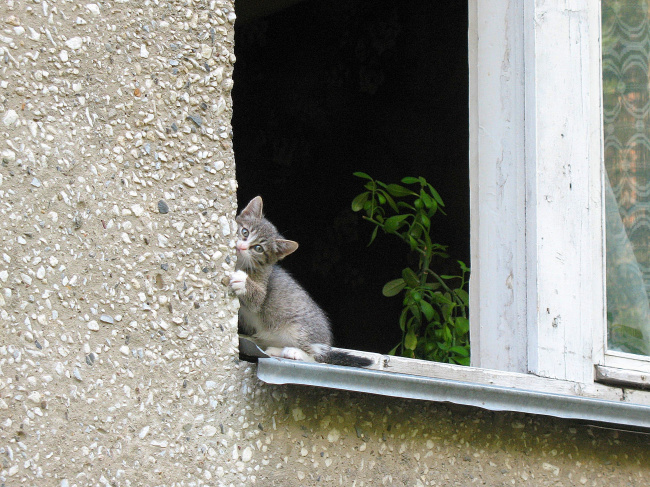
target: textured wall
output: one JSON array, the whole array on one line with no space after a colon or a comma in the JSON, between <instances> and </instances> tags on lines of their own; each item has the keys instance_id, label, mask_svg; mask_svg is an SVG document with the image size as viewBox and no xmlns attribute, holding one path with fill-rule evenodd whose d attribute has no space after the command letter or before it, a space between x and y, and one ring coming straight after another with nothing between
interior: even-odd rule
<instances>
[{"instance_id":1,"label":"textured wall","mask_svg":"<svg viewBox=\"0 0 650 487\"><path fill-rule=\"evenodd\" d=\"M7 485L24 484L60 485L96 485L104 479L122 485L170 484L181 479L217 477L215 435L220 433L219 423L233 424L241 413L227 397L240 391L243 377L237 376L235 307L221 280L232 266L228 242L236 203L232 145L230 131L234 16L232 2L80 2L8 0L0 4L0 81L2 160L0 171L0 302L2 325L0 344L0 438L2 479Z\"/></svg>"},{"instance_id":2,"label":"textured wall","mask_svg":"<svg viewBox=\"0 0 650 487\"><path fill-rule=\"evenodd\" d=\"M232 2L152 1L77 2L4 0L0 6L0 240L0 486L257 485L517 485L526 480L537 485L645 485L648 447L644 437L600 431L561 422L391 399L293 387L271 387L257 383L252 365L240 363L236 356L236 304L223 283L229 269L236 186L230 129L234 18Z\"/></svg>"}]
</instances>

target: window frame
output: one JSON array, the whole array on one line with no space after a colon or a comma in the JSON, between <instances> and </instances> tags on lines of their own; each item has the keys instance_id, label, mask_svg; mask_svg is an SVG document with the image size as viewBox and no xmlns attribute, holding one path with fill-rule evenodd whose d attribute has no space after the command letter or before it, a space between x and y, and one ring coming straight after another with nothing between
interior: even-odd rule
<instances>
[{"instance_id":1,"label":"window frame","mask_svg":"<svg viewBox=\"0 0 650 487\"><path fill-rule=\"evenodd\" d=\"M605 234L605 182L602 91L601 3L588 0L537 3L521 1L488 7L475 0L470 0L470 155L472 278L470 282L472 354L472 365L585 383L601 382L650 387L650 358L607 349ZM515 222L506 230L498 228L502 221ZM494 280L505 282L506 286L494 286ZM508 156L517 162L504 162Z\"/></svg>"},{"instance_id":2,"label":"window frame","mask_svg":"<svg viewBox=\"0 0 650 487\"><path fill-rule=\"evenodd\" d=\"M604 170L603 149L600 1L580 0L538 2L527 0L491 3L469 0L470 233L471 249L470 305L471 367L453 366L356 351L351 352L375 359L374 371L404 376L405 383L413 377L439 378L530 393L531 401L536 393L559 393L568 398L587 397L611 409L610 422L628 424L622 416L617 422L616 402L623 402L650 409L650 391L625 389L630 384L649 386L638 373L626 374L630 358L606 351ZM261 356L257 375L264 380L273 367L273 383L316 384L304 381L301 370L320 365L327 368L328 381L317 384L358 391L344 379L337 387L337 373L343 379L351 373L347 369L323 364L300 364ZM534 405L524 402L513 410L535 413ZM386 390L386 394L400 396L399 392Z\"/></svg>"},{"instance_id":3,"label":"window frame","mask_svg":"<svg viewBox=\"0 0 650 487\"><path fill-rule=\"evenodd\" d=\"M470 37L476 53L470 60L470 127L474 127L470 144L470 162L474 177L471 184L472 243L471 336L479 338L478 347L472 349L472 365L585 383L594 382L594 357L600 357L605 343L594 337L593 323L600 325L605 317L602 186L602 170L592 161L602 161L600 67L600 7L587 0L564 2L507 2L496 7L469 0L474 17L470 19ZM502 230L503 222L511 222L509 230Z\"/></svg>"}]
</instances>

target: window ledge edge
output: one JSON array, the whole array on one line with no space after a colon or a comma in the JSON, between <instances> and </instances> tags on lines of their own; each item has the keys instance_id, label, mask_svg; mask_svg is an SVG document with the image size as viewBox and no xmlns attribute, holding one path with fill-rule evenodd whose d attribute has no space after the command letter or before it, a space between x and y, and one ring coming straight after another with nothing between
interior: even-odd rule
<instances>
[{"instance_id":1,"label":"window ledge edge","mask_svg":"<svg viewBox=\"0 0 650 487\"><path fill-rule=\"evenodd\" d=\"M505 385L496 380L490 383L485 383L378 370L296 361L286 359L261 357L258 361L257 376L262 381L271 384L295 384L329 388L403 398L453 403L495 411L505 411L544 415L567 419L582 420L650 430L650 405L630 402L523 388ZM483 374L490 374L490 370L482 370ZM553 379L535 378L550 381L558 381ZM497 380L499 372L494 371Z\"/></svg>"}]
</instances>

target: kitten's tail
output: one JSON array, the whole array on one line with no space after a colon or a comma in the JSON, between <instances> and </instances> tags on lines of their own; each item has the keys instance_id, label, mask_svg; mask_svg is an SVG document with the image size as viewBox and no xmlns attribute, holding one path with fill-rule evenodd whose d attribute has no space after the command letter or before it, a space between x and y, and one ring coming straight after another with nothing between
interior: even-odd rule
<instances>
[{"instance_id":1,"label":"kitten's tail","mask_svg":"<svg viewBox=\"0 0 650 487\"><path fill-rule=\"evenodd\" d=\"M371 359L364 357L357 356L350 353L339 350L330 350L326 357L324 361L329 364L336 365L359 367L368 367L374 363Z\"/></svg>"}]
</instances>

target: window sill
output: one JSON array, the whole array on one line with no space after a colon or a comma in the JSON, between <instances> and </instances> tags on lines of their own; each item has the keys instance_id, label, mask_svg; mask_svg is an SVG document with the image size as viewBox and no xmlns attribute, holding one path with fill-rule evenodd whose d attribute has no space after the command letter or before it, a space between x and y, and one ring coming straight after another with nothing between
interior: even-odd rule
<instances>
[{"instance_id":1,"label":"window sill","mask_svg":"<svg viewBox=\"0 0 650 487\"><path fill-rule=\"evenodd\" d=\"M650 376L647 372L600 365L596 365L596 381L621 387L637 388L646 389L650 389Z\"/></svg>"},{"instance_id":2,"label":"window sill","mask_svg":"<svg viewBox=\"0 0 650 487\"><path fill-rule=\"evenodd\" d=\"M348 352L373 358L375 365L366 369L296 361L265 356L255 345L242 338L240 350L252 352L257 348L258 365L257 374L259 379L269 384L298 384L368 393L396 397L444 402L477 407L489 410L519 412L611 424L636 428L650 428L650 391L635 391L599 384L581 384L530 375L451 365L356 351Z\"/></svg>"}]
</instances>

